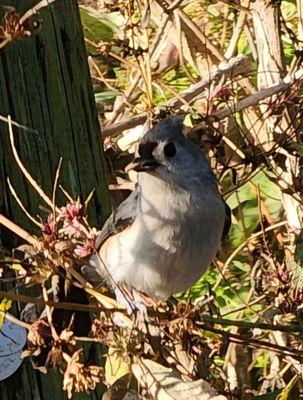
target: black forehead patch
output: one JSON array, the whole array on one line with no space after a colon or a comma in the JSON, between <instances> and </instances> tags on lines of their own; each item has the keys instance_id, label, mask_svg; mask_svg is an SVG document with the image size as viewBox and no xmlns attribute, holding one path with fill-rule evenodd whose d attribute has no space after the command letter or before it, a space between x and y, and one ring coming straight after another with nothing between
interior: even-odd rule
<instances>
[{"instance_id":1,"label":"black forehead patch","mask_svg":"<svg viewBox=\"0 0 303 400\"><path fill-rule=\"evenodd\" d=\"M154 157L152 155L153 150L157 147L157 142L152 142L148 141L146 142L140 143L139 147L138 152L141 158L146 158L146 159Z\"/></svg>"}]
</instances>

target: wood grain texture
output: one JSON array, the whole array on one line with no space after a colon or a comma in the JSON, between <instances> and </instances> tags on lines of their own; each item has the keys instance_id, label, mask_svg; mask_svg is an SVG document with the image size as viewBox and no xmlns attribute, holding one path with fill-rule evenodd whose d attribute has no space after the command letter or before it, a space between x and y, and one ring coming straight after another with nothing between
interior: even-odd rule
<instances>
[{"instance_id":1,"label":"wood grain texture","mask_svg":"<svg viewBox=\"0 0 303 400\"><path fill-rule=\"evenodd\" d=\"M87 61L82 29L77 2L73 0L59 0L43 9L35 18L43 22L40 32L29 39L10 43L0 51L0 114L6 117L9 113L13 120L36 130L36 135L14 127L16 145L21 159L31 174L47 194L51 198L54 178L59 157L63 156L62 168L59 183L75 198L79 195L81 199L85 199L92 189L96 189L88 210L90 223L100 227L109 213L109 201L101 137ZM33 191L20 172L13 157L9 141L7 124L0 121L0 212L30 232L35 233L37 228L26 217L10 194L6 180L9 176L19 196L29 211L34 215L46 215L42 199ZM65 399L59 374L51 373L45 376L33 369L27 359L15 374L0 383L0 400L40 400ZM36 4L39 0L3 0L0 6L0 21L4 14L3 5L13 6L21 14ZM2 228L0 235L2 243L9 247L13 247L15 243L12 237ZM100 398L100 394L92 393L89 396L85 395L73 396L74 399ZM58 191L57 206L64 205L67 199Z\"/></svg>"},{"instance_id":2,"label":"wood grain texture","mask_svg":"<svg viewBox=\"0 0 303 400\"><path fill-rule=\"evenodd\" d=\"M51 195L56 168L60 155L63 159L60 183L75 199L79 194L82 199L86 198L92 189L97 188L89 209L90 222L100 226L109 211L108 198L101 139L87 62L82 30L78 9L75 1L58 0L53 4L43 9L36 18L42 21L41 32L29 39L8 44L0 53L0 114L6 116L10 114L12 118L20 123L37 130L37 134L26 132L16 128L14 130L19 153L22 160L30 172L49 196ZM27 184L18 170L10 149L7 124L0 122L0 210L24 227L32 230L27 220L8 191L6 177L10 177L20 197L31 213L38 214L42 201ZM35 1L23 1L6 1L10 5L14 5L21 13L34 5ZM58 205L64 204L65 200L58 191ZM0 12L3 16L3 7Z\"/></svg>"}]
</instances>

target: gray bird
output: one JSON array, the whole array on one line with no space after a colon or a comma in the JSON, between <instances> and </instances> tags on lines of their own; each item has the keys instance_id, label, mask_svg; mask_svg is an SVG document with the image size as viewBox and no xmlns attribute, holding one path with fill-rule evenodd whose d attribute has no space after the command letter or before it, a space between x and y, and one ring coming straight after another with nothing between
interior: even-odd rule
<instances>
[{"instance_id":1,"label":"gray bird","mask_svg":"<svg viewBox=\"0 0 303 400\"><path fill-rule=\"evenodd\" d=\"M158 299L167 299L170 295L187 289L199 279L213 260L223 237L229 229L229 210L218 191L216 179L207 160L200 150L186 140L182 132L182 119L167 117L154 126L140 141L136 160L128 167L138 172L138 180L136 189L113 213L106 222L97 241L98 252L91 257L86 273L92 270L113 285L125 284Z\"/></svg>"}]
</instances>

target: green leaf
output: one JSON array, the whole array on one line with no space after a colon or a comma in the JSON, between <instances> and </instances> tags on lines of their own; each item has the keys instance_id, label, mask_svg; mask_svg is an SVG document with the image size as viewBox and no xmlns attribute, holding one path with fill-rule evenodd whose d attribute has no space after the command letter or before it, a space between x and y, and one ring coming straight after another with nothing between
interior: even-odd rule
<instances>
[{"instance_id":1,"label":"green leaf","mask_svg":"<svg viewBox=\"0 0 303 400\"><path fill-rule=\"evenodd\" d=\"M119 94L116 92L108 90L104 90L104 91L96 93L94 94L96 102L101 102L101 103L107 100L113 100Z\"/></svg>"},{"instance_id":2,"label":"green leaf","mask_svg":"<svg viewBox=\"0 0 303 400\"><path fill-rule=\"evenodd\" d=\"M251 49L248 42L247 37L245 32L243 32L240 37L238 43L238 53L243 54L249 56L251 53Z\"/></svg>"},{"instance_id":3,"label":"green leaf","mask_svg":"<svg viewBox=\"0 0 303 400\"><path fill-rule=\"evenodd\" d=\"M85 35L89 39L98 43L100 41L110 42L114 35L114 31L112 27L109 26L108 21L103 20L103 21L98 18L94 16L90 13L81 9L80 13ZM94 50L96 49L91 49Z\"/></svg>"},{"instance_id":4,"label":"green leaf","mask_svg":"<svg viewBox=\"0 0 303 400\"><path fill-rule=\"evenodd\" d=\"M268 172L261 171L253 177L250 181L246 183L242 186L234 193L228 198L227 202L230 208L232 209L236 208L239 204L239 202L242 203L248 200L257 200L256 192L252 187L252 183L257 188L259 185L260 195L261 199L268 203L270 205L277 204L277 203L281 206L281 196L280 191L278 185L271 180L273 176Z\"/></svg>"},{"instance_id":5,"label":"green leaf","mask_svg":"<svg viewBox=\"0 0 303 400\"><path fill-rule=\"evenodd\" d=\"M229 243L232 249L238 246L246 239L246 235L251 235L259 224L258 189L260 194L260 198L270 213L274 220L278 218L281 211L281 196L280 189L272 179L272 175L268 172L261 171L248 182L241 187L227 199L227 203L232 210L234 215L238 221L237 225L232 225L229 235Z\"/></svg>"},{"instance_id":6,"label":"green leaf","mask_svg":"<svg viewBox=\"0 0 303 400\"><path fill-rule=\"evenodd\" d=\"M231 264L232 264L232 266L237 268L238 269L243 272L248 272L250 271L250 267L248 263L246 262L242 262L237 260L233 260Z\"/></svg>"}]
</instances>

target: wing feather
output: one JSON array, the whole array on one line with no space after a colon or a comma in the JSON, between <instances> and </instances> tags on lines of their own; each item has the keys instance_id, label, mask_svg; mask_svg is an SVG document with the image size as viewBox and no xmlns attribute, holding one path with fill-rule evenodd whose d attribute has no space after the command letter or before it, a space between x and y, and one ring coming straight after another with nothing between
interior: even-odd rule
<instances>
[{"instance_id":1,"label":"wing feather","mask_svg":"<svg viewBox=\"0 0 303 400\"><path fill-rule=\"evenodd\" d=\"M111 215L106 221L96 241L96 249L98 250L107 239L114 234L120 233L121 232L130 226L136 217L138 201L139 194L139 190L136 189L117 207Z\"/></svg>"},{"instance_id":2,"label":"wing feather","mask_svg":"<svg viewBox=\"0 0 303 400\"><path fill-rule=\"evenodd\" d=\"M230 208L224 200L223 200L225 207L225 219L223 231L222 236L222 241L228 234L230 229L231 223L231 210Z\"/></svg>"}]
</instances>

